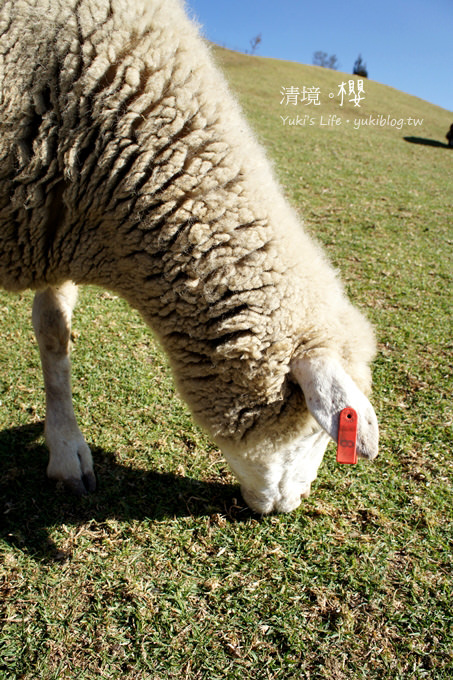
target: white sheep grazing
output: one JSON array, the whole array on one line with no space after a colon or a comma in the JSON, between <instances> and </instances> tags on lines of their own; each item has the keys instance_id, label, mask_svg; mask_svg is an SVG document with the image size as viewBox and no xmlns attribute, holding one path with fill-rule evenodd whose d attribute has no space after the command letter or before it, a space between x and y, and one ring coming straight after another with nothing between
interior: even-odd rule
<instances>
[{"instance_id":1,"label":"white sheep grazing","mask_svg":"<svg viewBox=\"0 0 453 680\"><path fill-rule=\"evenodd\" d=\"M197 420L217 442L241 484L245 501L258 513L292 510L309 491L330 436L336 440L340 409L350 405L358 411L358 454L372 460L377 454L378 432L375 414L365 395L371 385L369 365L374 353L373 333L367 321L348 302L334 272L315 243L305 234L273 177L267 160L253 138L208 51L177 0L0 0L0 285L9 290L36 289L33 322L41 354L47 399L46 438L50 451L48 475L83 493L96 488L90 451L76 423L71 401L69 347L71 313L76 299L76 284L92 283L117 292L141 312L168 353L178 388Z\"/></svg>"}]
</instances>

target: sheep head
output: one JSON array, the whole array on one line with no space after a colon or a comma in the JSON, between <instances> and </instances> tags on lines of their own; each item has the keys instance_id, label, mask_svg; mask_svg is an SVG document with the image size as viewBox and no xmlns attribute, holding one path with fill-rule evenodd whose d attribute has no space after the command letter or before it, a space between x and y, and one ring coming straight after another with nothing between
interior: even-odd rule
<instances>
[{"instance_id":1,"label":"sheep head","mask_svg":"<svg viewBox=\"0 0 453 680\"><path fill-rule=\"evenodd\" d=\"M250 508L263 515L272 512L288 512L299 506L302 496L307 498L328 444L331 439L338 443L338 431L340 412L348 406L355 410L358 417L357 440L357 452L359 457L370 460L377 456L379 435L377 419L373 408L368 399L342 367L338 360L331 356L319 356L314 358L295 358L291 365L291 373L303 391L308 411L306 432L289 441L273 450L265 444L267 451L264 456L260 450L253 452L223 447L223 452L241 484L242 495Z\"/></svg>"}]
</instances>

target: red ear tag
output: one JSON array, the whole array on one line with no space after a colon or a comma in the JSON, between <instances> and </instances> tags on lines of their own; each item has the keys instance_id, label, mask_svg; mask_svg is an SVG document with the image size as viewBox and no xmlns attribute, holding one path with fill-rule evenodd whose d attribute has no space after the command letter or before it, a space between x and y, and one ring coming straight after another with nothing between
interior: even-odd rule
<instances>
[{"instance_id":1,"label":"red ear tag","mask_svg":"<svg viewBox=\"0 0 453 680\"><path fill-rule=\"evenodd\" d=\"M338 463L349 464L356 464L357 462L356 444L357 426L357 413L353 408L348 407L343 409L340 413L338 435L337 455L336 459Z\"/></svg>"}]
</instances>

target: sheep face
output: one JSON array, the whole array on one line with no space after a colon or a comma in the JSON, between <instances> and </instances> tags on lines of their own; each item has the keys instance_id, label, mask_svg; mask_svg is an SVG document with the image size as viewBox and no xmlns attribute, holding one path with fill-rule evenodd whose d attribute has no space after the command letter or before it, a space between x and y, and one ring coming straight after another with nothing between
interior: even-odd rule
<instances>
[{"instance_id":1,"label":"sheep face","mask_svg":"<svg viewBox=\"0 0 453 680\"><path fill-rule=\"evenodd\" d=\"M378 425L374 410L367 398L344 370L336 358L327 355L314 358L299 358L292 362L292 373L302 389L307 407L306 434L301 434L288 442L273 447L269 437L261 442L261 446L240 450L223 446L223 452L241 485L241 491L245 501L256 512L266 514L274 511L289 512L298 506L302 497L308 497L312 483L315 479L329 440L337 442L340 412L348 406L354 408L358 415L357 452L360 457L371 460L378 455Z\"/></svg>"},{"instance_id":2,"label":"sheep face","mask_svg":"<svg viewBox=\"0 0 453 680\"><path fill-rule=\"evenodd\" d=\"M317 432L299 438L287 446L281 448L264 461L246 458L231 451L223 450L224 456L228 461L241 485L241 493L248 506L257 513L266 514L273 512L290 512L300 504L301 499L309 496L312 483L315 479L330 437L321 429Z\"/></svg>"}]
</instances>

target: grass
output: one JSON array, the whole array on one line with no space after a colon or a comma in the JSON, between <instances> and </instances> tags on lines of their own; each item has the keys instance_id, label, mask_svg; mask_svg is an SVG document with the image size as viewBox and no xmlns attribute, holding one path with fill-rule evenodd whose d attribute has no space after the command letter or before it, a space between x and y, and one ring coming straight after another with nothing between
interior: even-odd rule
<instances>
[{"instance_id":1,"label":"grass","mask_svg":"<svg viewBox=\"0 0 453 680\"><path fill-rule=\"evenodd\" d=\"M93 446L99 491L78 501L45 481L46 455L43 439L44 398L37 350L30 325L31 294L1 295L0 470L1 527L0 588L0 679L63 678L230 679L307 678L346 679L451 678L453 674L453 636L452 385L452 153L440 145L451 122L449 112L368 80L359 114L326 93L337 91L341 73L217 50L217 54L258 136L267 147L285 191L340 270L348 292L376 325L380 351L374 366L374 400L382 431L381 455L374 464L346 468L335 465L333 448L329 448L311 497L289 516L257 517L245 508L237 486L218 452L198 430L174 391L167 364L142 321L122 300L93 288L83 290L74 320L73 383L78 422ZM321 101L317 115L423 117L420 128L328 126L283 126L280 89L291 86L320 87Z\"/></svg>"}]
</instances>

